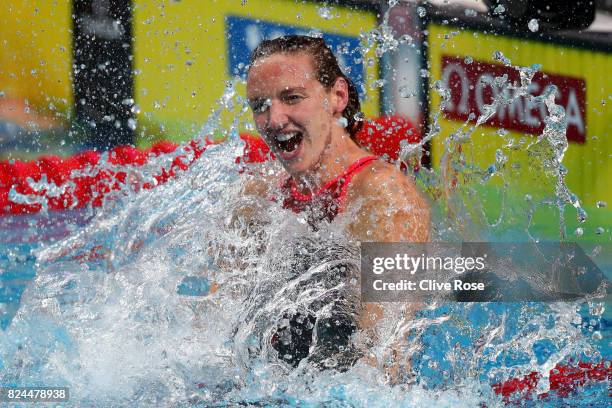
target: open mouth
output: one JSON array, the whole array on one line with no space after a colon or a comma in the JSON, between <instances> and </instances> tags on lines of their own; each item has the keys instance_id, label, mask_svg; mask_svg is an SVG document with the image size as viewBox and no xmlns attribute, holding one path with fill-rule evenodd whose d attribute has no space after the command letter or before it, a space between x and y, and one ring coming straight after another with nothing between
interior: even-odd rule
<instances>
[{"instance_id":1,"label":"open mouth","mask_svg":"<svg viewBox=\"0 0 612 408\"><path fill-rule=\"evenodd\" d=\"M303 139L303 134L297 130L293 132L277 133L274 137L274 142L277 148L282 151L289 153L295 151L300 144Z\"/></svg>"}]
</instances>

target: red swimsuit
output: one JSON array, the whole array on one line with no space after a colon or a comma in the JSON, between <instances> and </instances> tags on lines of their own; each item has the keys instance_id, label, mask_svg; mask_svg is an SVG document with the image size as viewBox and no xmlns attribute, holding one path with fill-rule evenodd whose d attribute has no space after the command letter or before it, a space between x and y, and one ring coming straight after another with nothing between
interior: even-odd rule
<instances>
[{"instance_id":1,"label":"red swimsuit","mask_svg":"<svg viewBox=\"0 0 612 408\"><path fill-rule=\"evenodd\" d=\"M338 213L342 213L348 185L353 176L366 167L368 164L377 159L377 156L368 156L360 159L353 163L342 173L329 182L322 188L313 194L306 195L302 194L298 191L294 180L290 177L282 184L281 189L284 198L282 203L283 208L290 209L297 214L306 210L309 224L315 228L315 225L324 220L330 222L335 218Z\"/></svg>"}]
</instances>

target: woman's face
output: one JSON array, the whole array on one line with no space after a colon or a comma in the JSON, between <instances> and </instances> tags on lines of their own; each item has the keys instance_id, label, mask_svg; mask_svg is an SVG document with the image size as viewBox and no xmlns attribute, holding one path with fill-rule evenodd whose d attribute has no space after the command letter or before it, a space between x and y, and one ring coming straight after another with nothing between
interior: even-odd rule
<instances>
[{"instance_id":1,"label":"woman's face","mask_svg":"<svg viewBox=\"0 0 612 408\"><path fill-rule=\"evenodd\" d=\"M311 56L304 53L296 54L275 54L258 60L250 69L247 81L247 97L253 112L254 121L259 132L290 173L303 173L313 169L319 164L324 151L331 140L332 127L335 122L339 107L331 92L326 90L316 78Z\"/></svg>"}]
</instances>

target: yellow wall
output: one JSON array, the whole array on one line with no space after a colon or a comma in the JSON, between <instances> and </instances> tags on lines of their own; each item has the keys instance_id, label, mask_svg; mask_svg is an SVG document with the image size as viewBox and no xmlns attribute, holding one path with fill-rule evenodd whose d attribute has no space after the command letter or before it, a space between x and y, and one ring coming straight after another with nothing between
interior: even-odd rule
<instances>
[{"instance_id":1,"label":"yellow wall","mask_svg":"<svg viewBox=\"0 0 612 408\"><path fill-rule=\"evenodd\" d=\"M579 196L584 204L593 205L600 200L612 203L612 107L612 54L522 39L488 35L478 32L431 24L429 28L429 53L428 60L431 65L431 83L441 78L441 55L465 57L470 56L475 60L494 63L492 56L498 49L516 66L542 65L540 70L548 73L581 78L586 81L586 142L582 144L570 143L563 162L568 171L567 182L570 189ZM473 135L471 145L465 146L467 156L473 158L475 163L485 167L494 162L496 149L500 148L505 141L496 134L497 128L482 126ZM506 153L511 155L511 161L521 165L524 171L516 171L516 176L523 178L516 183L526 191L543 182L540 172L526 170L538 164L535 158L524 153L525 149L514 151L506 149ZM443 152L444 139L461 128L464 122L441 118L440 123L442 131L432 142L433 163L437 165ZM430 115L439 111L440 96L431 90ZM512 131L509 136L515 140L525 137L527 143L535 141L535 137ZM446 39L444 34L458 32Z\"/></svg>"},{"instance_id":2,"label":"yellow wall","mask_svg":"<svg viewBox=\"0 0 612 408\"><path fill-rule=\"evenodd\" d=\"M30 106L44 110L52 103L61 110L72 105L72 90L70 81L71 61L71 35L70 0L47 0L43 1L31 0L9 1L0 1L0 90L5 93L5 98L27 99Z\"/></svg>"},{"instance_id":3,"label":"yellow wall","mask_svg":"<svg viewBox=\"0 0 612 408\"><path fill-rule=\"evenodd\" d=\"M249 0L245 2L238 0L183 0L179 2L154 0L134 0L135 67L137 71L135 78L135 98L141 109L140 122L147 121L164 125L168 136L177 140L184 140L194 136L200 129L213 109L218 106L216 101L223 94L226 81L230 79L227 72L227 58L228 40L225 36L224 17L229 14L272 22L341 34L356 36L362 31L366 31L376 26L376 17L374 13L338 7L333 9L334 18L327 20L318 15L317 10L322 4L290 0ZM366 115L377 115L379 111L379 91L368 91L369 99L363 106ZM378 79L378 66L374 65L367 68L368 81ZM224 125L228 125L236 114L229 112L224 115ZM236 88L238 94L245 96L245 84L238 84Z\"/></svg>"},{"instance_id":4,"label":"yellow wall","mask_svg":"<svg viewBox=\"0 0 612 408\"><path fill-rule=\"evenodd\" d=\"M133 35L134 39L135 98L140 108L137 133L141 143L147 144L157 137L168 137L175 140L185 140L197 134L222 95L229 76L227 72L227 56L228 40L225 36L224 17L229 14L333 33L355 36L376 26L376 17L373 13L341 7L332 8L333 18L328 20L320 17L317 10L322 4L289 0L249 0L243 5L243 0L134 0ZM72 105L71 66L71 0L19 0L0 2L0 91L4 92L4 102L14 99L26 102L38 112L48 110L51 102L56 110L67 111ZM368 99L363 105L366 115L377 115L379 111L379 92L368 90ZM367 66L367 78L370 83L378 78L378 65ZM229 125L236 114L227 111L223 116L225 126ZM237 84L237 93L244 95L244 84Z\"/></svg>"}]
</instances>

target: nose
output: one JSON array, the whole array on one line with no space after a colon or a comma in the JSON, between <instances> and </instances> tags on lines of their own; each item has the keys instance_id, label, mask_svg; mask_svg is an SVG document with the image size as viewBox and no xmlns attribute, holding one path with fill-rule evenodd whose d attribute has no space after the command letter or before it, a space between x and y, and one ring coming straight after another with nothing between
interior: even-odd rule
<instances>
[{"instance_id":1,"label":"nose","mask_svg":"<svg viewBox=\"0 0 612 408\"><path fill-rule=\"evenodd\" d=\"M289 118L287 109L286 105L277 100L272 100L268 109L267 121L266 126L268 130L278 130L282 129L288 124Z\"/></svg>"}]
</instances>

